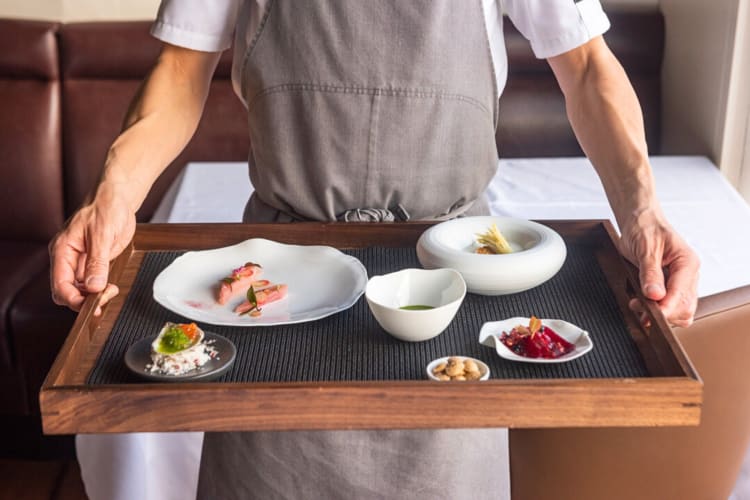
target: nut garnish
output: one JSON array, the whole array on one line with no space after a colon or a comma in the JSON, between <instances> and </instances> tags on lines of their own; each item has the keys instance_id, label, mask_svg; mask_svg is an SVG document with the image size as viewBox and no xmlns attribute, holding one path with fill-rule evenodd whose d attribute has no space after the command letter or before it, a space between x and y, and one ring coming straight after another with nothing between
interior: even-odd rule
<instances>
[{"instance_id":1,"label":"nut garnish","mask_svg":"<svg viewBox=\"0 0 750 500\"><path fill-rule=\"evenodd\" d=\"M442 381L456 380L460 381L467 380L479 380L482 374L478 364L473 359L462 358L453 356L447 359L447 361L439 363L433 368L432 373L436 378Z\"/></svg>"}]
</instances>

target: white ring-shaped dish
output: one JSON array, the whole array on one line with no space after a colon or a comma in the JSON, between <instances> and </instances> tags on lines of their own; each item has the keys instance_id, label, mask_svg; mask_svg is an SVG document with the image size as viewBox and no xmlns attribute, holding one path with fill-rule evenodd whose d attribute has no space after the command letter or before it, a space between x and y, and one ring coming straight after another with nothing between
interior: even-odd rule
<instances>
[{"instance_id":1,"label":"white ring-shaped dish","mask_svg":"<svg viewBox=\"0 0 750 500\"><path fill-rule=\"evenodd\" d=\"M565 244L560 235L550 228L538 223L521 219L496 216L478 216L454 219L433 226L421 235L416 248L419 261L425 269L444 268L456 269L463 277L469 292L484 295L500 295L516 293L538 286L553 277L563 265L567 254ZM479 246L476 242L477 234L486 232L492 225L496 225L513 249L513 253L492 255L475 253Z\"/></svg>"}]
</instances>

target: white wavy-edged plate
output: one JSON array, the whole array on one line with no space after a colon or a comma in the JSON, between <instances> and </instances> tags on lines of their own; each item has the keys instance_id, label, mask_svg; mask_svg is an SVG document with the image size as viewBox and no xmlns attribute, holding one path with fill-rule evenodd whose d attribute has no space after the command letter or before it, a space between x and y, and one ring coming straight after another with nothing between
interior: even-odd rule
<instances>
[{"instance_id":1,"label":"white wavy-edged plate","mask_svg":"<svg viewBox=\"0 0 750 500\"><path fill-rule=\"evenodd\" d=\"M347 309L356 303L364 291L368 279L366 269L359 260L328 246L308 246L284 244L256 237L232 246L209 250L188 252L177 258L156 277L153 286L153 299L169 310L195 321L224 326L261 326L298 323L316 320ZM240 316L233 312L234 307L245 299L240 295L223 305L216 303L214 290L219 281L246 262L256 262L264 268L260 279L266 279L275 284L288 284L288 296L281 301L264 306L260 317Z\"/></svg>"},{"instance_id":2,"label":"white wavy-edged plate","mask_svg":"<svg viewBox=\"0 0 750 500\"><path fill-rule=\"evenodd\" d=\"M588 332L573 324L559 319L541 319L542 324L549 327L563 338L575 346L574 350L557 358L531 358L519 355L515 353L499 340L503 332L509 332L518 325L528 325L530 318L520 317L515 317L499 321L484 323L479 333L479 342L486 346L494 348L499 356L508 360L531 363L561 363L573 360L589 352L593 347L593 343Z\"/></svg>"}]
</instances>

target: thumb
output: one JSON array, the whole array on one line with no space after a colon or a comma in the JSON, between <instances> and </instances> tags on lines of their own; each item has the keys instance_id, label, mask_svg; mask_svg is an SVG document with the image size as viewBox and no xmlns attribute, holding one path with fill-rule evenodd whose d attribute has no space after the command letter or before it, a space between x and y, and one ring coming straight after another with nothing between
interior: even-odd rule
<instances>
[{"instance_id":1,"label":"thumb","mask_svg":"<svg viewBox=\"0 0 750 500\"><path fill-rule=\"evenodd\" d=\"M109 261L109 241L106 232L101 232L97 234L93 234L87 239L89 246L87 250L86 259L84 283L88 292L98 292L104 290L107 284L108 279Z\"/></svg>"},{"instance_id":2,"label":"thumb","mask_svg":"<svg viewBox=\"0 0 750 500\"><path fill-rule=\"evenodd\" d=\"M660 255L650 254L640 258L638 265L639 269L639 275L643 294L649 299L657 301L663 299L666 294L666 289L664 283L664 274L662 270L662 260Z\"/></svg>"}]
</instances>

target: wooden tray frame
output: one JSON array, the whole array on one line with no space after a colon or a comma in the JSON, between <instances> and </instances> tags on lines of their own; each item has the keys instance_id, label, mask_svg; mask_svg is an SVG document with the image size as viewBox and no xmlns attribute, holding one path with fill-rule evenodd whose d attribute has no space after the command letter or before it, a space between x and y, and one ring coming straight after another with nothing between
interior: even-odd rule
<instances>
[{"instance_id":1,"label":"wooden tray frame","mask_svg":"<svg viewBox=\"0 0 750 500\"><path fill-rule=\"evenodd\" d=\"M652 326L646 331L627 308L629 297L637 294L637 271L620 257L614 244L617 237L609 221L544 221L571 243L591 245L623 312L627 328L637 344L651 378L490 380L482 382L446 383L428 381L297 382L269 383L208 383L89 385L85 383L119 314L146 252L161 250L221 248L256 236L293 244L323 244L341 248L413 246L430 223L369 223L231 224L140 224L131 245L112 263L110 279L120 287L120 294L105 307L100 318L93 315L100 296L88 297L41 389L40 400L44 432L50 434L168 431L235 431L313 429L373 429L507 427L514 428L632 426L686 426L699 425L703 384L655 304L646 305Z\"/></svg>"}]
</instances>

